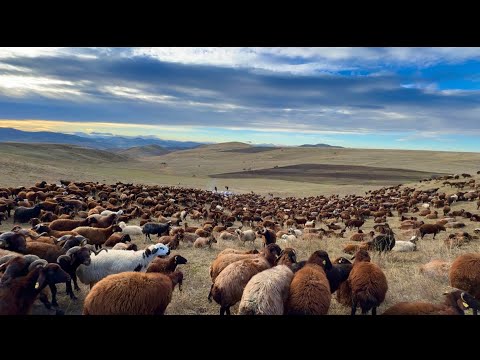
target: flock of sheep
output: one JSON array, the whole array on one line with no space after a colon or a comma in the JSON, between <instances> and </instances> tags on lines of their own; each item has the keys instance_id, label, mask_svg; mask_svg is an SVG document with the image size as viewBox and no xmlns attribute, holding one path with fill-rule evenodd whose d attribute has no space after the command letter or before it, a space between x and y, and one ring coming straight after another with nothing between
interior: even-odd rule
<instances>
[{"instance_id":1,"label":"flock of sheep","mask_svg":"<svg viewBox=\"0 0 480 360\"><path fill-rule=\"evenodd\" d=\"M58 284L65 284L65 291L72 301L79 301L74 293L80 290L77 280L90 287L83 304L83 315L164 314L177 284L181 292L184 273L176 267L187 263L187 258L170 252L182 247L211 248L216 243L233 244L217 254L210 267L211 288L204 300L218 303L220 315L229 314L238 303L238 314L253 315L323 315L328 314L333 296L354 315L357 311L376 314L389 289L387 278L379 265L371 261L370 252L417 252L417 243L430 234L434 237L442 231L450 232L441 246L458 247L478 239L479 227L472 233L455 230L466 226L464 221L480 222L479 215L464 209L452 211L450 205L476 201L476 209L480 208L480 186L468 173L436 179L459 189L450 195L435 188L423 190L398 185L367 192L364 197L358 195L299 198L266 198L254 193L225 196L220 193L186 188L139 185L119 183L111 185L88 182L63 181L59 184L38 183L30 187L0 188L0 222L13 217L13 229L0 234L0 315L29 314L37 300L61 314L56 297ZM475 315L480 308L480 253L465 253L450 263L436 259L423 265L421 271L425 276L447 274L453 290L445 294L444 303L400 302L386 309L382 314L463 314L470 308ZM342 241L348 229L357 229L343 249L346 255L332 260L325 250L315 250L305 260L299 261L295 247L298 242L315 242L330 238ZM399 217L400 229L410 240L401 242L388 220ZM143 236L146 243L154 243L141 249L131 240ZM261 249L245 250L246 243L257 243L261 238ZM370 232L361 230L367 219L373 219L374 225ZM128 224L135 219L139 219L139 225ZM234 245L244 243L242 251ZM462 176L470 181L457 181Z\"/></svg>"}]
</instances>

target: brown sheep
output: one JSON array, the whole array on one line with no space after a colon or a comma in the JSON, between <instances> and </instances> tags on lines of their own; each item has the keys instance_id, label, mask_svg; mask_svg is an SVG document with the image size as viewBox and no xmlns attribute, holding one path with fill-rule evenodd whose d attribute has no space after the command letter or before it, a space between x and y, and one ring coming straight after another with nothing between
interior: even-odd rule
<instances>
[{"instance_id":1,"label":"brown sheep","mask_svg":"<svg viewBox=\"0 0 480 360\"><path fill-rule=\"evenodd\" d=\"M286 313L292 315L323 315L327 314L330 306L331 298L330 285L325 273L325 267L328 263L331 269L331 262L327 262L328 254L324 251L316 251L309 258L306 265L296 272L290 285L289 295L286 306Z\"/></svg>"},{"instance_id":2,"label":"brown sheep","mask_svg":"<svg viewBox=\"0 0 480 360\"><path fill-rule=\"evenodd\" d=\"M153 260L148 266L146 271L147 273L151 272L162 273L166 274L174 272L178 264L186 264L188 260L180 255L175 255L168 258L162 258L158 257Z\"/></svg>"},{"instance_id":3,"label":"brown sheep","mask_svg":"<svg viewBox=\"0 0 480 360\"><path fill-rule=\"evenodd\" d=\"M194 243L194 241L200 237L196 234L188 232L184 232L186 233L183 233L183 237L182 240L183 242ZM236 236L235 238L237 238Z\"/></svg>"},{"instance_id":4,"label":"brown sheep","mask_svg":"<svg viewBox=\"0 0 480 360\"><path fill-rule=\"evenodd\" d=\"M257 231L257 234L263 237L263 247L267 246L267 245L276 243L276 235L274 231L266 228L267 227L263 227L261 230Z\"/></svg>"},{"instance_id":5,"label":"brown sheep","mask_svg":"<svg viewBox=\"0 0 480 360\"><path fill-rule=\"evenodd\" d=\"M420 226L419 231L421 235L422 240L425 234L434 234L433 238L435 238L435 235L441 231L446 231L446 230L445 226L437 224L422 224L424 225Z\"/></svg>"},{"instance_id":6,"label":"brown sheep","mask_svg":"<svg viewBox=\"0 0 480 360\"><path fill-rule=\"evenodd\" d=\"M388 288L387 280L382 270L375 264L370 262L370 256L366 250L359 250L354 257L355 259L353 266L347 281L351 290L352 305L351 310L351 315L355 315L357 306L361 306L362 314L366 314L372 309L372 315L376 315L376 308L384 301Z\"/></svg>"},{"instance_id":7,"label":"brown sheep","mask_svg":"<svg viewBox=\"0 0 480 360\"><path fill-rule=\"evenodd\" d=\"M468 292L478 300L480 300L480 253L468 253L458 256L453 262L450 269L449 276L451 286Z\"/></svg>"},{"instance_id":8,"label":"brown sheep","mask_svg":"<svg viewBox=\"0 0 480 360\"><path fill-rule=\"evenodd\" d=\"M217 240L212 236L214 235L210 235L210 237L206 238L201 237L196 239L193 245L196 248L200 248L207 247L211 248L212 243L217 243Z\"/></svg>"},{"instance_id":9,"label":"brown sheep","mask_svg":"<svg viewBox=\"0 0 480 360\"><path fill-rule=\"evenodd\" d=\"M259 254L256 257L237 261L227 266L216 278L211 288L208 299L213 298L220 306L220 315L230 315L230 307L234 305L241 300L242 294L245 287L251 278L258 273L271 267L275 264L276 256L280 255L281 249L275 244L270 244L265 250L265 254Z\"/></svg>"},{"instance_id":10,"label":"brown sheep","mask_svg":"<svg viewBox=\"0 0 480 360\"><path fill-rule=\"evenodd\" d=\"M363 233L363 231L359 229L358 233L353 234L350 238L350 241L365 241L373 239L373 238L375 234L373 231L371 231L367 234Z\"/></svg>"},{"instance_id":11,"label":"brown sheep","mask_svg":"<svg viewBox=\"0 0 480 360\"><path fill-rule=\"evenodd\" d=\"M183 274L179 271L167 275L159 273L126 272L110 275L96 283L87 295L84 302L83 315L163 315L172 298L172 293L175 286L178 282L180 292L183 279Z\"/></svg>"},{"instance_id":12,"label":"brown sheep","mask_svg":"<svg viewBox=\"0 0 480 360\"><path fill-rule=\"evenodd\" d=\"M106 228L81 227L76 227L73 231L83 236L88 239L88 243L93 245L97 248L100 248L106 241L114 232L122 232L122 229L117 225L111 225L110 227Z\"/></svg>"},{"instance_id":13,"label":"brown sheep","mask_svg":"<svg viewBox=\"0 0 480 360\"><path fill-rule=\"evenodd\" d=\"M475 314L480 308L480 302L467 293L459 290L443 294L446 296L443 304L435 304L424 302L400 302L388 308L382 315L464 315L464 310L471 308Z\"/></svg>"},{"instance_id":14,"label":"brown sheep","mask_svg":"<svg viewBox=\"0 0 480 360\"><path fill-rule=\"evenodd\" d=\"M114 233L110 236L108 238L104 244L105 247L112 247L119 243L122 243L131 242L131 238L129 234L124 234L120 232L115 232L117 233Z\"/></svg>"},{"instance_id":15,"label":"brown sheep","mask_svg":"<svg viewBox=\"0 0 480 360\"><path fill-rule=\"evenodd\" d=\"M441 280L447 280L451 264L451 263L446 261L435 259L421 266L420 267L420 272L426 276L427 276Z\"/></svg>"},{"instance_id":16,"label":"brown sheep","mask_svg":"<svg viewBox=\"0 0 480 360\"><path fill-rule=\"evenodd\" d=\"M66 231L70 231L78 227L85 226L89 226L97 221L96 220L95 218L88 218L83 220L82 220L60 219L52 221L49 225L50 230Z\"/></svg>"},{"instance_id":17,"label":"brown sheep","mask_svg":"<svg viewBox=\"0 0 480 360\"><path fill-rule=\"evenodd\" d=\"M173 250L177 249L181 240L183 236L183 233L177 233L176 235L172 236L162 236L158 239L157 243L162 243L169 246L170 249Z\"/></svg>"}]
</instances>

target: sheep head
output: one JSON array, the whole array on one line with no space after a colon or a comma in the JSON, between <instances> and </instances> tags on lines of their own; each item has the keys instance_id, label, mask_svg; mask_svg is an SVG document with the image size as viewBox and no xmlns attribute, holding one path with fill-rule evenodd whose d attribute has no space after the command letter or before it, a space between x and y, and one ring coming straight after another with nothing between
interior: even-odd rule
<instances>
[{"instance_id":1,"label":"sheep head","mask_svg":"<svg viewBox=\"0 0 480 360\"><path fill-rule=\"evenodd\" d=\"M182 256L178 255L175 255L174 257L175 261L174 259L176 265L182 264L186 264L187 263L187 259Z\"/></svg>"},{"instance_id":2,"label":"sheep head","mask_svg":"<svg viewBox=\"0 0 480 360\"><path fill-rule=\"evenodd\" d=\"M154 254L157 256L165 256L170 254L170 251L169 246L161 243L157 243L159 244L152 245L145 249L145 255L148 256L152 254Z\"/></svg>"}]
</instances>

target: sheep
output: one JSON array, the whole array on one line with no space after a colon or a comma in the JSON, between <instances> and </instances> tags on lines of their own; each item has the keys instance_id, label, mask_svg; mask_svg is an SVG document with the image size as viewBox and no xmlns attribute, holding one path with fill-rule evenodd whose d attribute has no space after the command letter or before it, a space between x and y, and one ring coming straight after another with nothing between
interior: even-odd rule
<instances>
[{"instance_id":1,"label":"sheep","mask_svg":"<svg viewBox=\"0 0 480 360\"><path fill-rule=\"evenodd\" d=\"M385 300L385 296L388 290L387 280L382 270L375 264L370 262L370 256L366 250L359 250L354 257L355 259L353 266L347 281L351 290L351 297L352 301L351 310L351 315L355 315L357 306L361 306L362 314L366 314L372 309L372 315L376 315L376 308Z\"/></svg>"},{"instance_id":2,"label":"sheep","mask_svg":"<svg viewBox=\"0 0 480 360\"><path fill-rule=\"evenodd\" d=\"M392 249L392 251L397 252L408 252L415 251L417 250L416 243L418 241L418 237L417 236L413 236L409 241L396 241L395 245Z\"/></svg>"},{"instance_id":3,"label":"sheep","mask_svg":"<svg viewBox=\"0 0 480 360\"><path fill-rule=\"evenodd\" d=\"M68 249L62 248L56 245L40 242L27 242L22 234L18 233L8 232L0 235L0 246L23 254L31 254L36 255L42 259L46 260L50 263L55 263L57 258L65 253Z\"/></svg>"},{"instance_id":4,"label":"sheep","mask_svg":"<svg viewBox=\"0 0 480 360\"><path fill-rule=\"evenodd\" d=\"M112 225L107 228L95 228L86 226L84 227L78 227L73 230L74 232L87 238L89 244L95 245L96 248L100 248L106 241L114 232L120 232L123 230L117 225Z\"/></svg>"},{"instance_id":5,"label":"sheep","mask_svg":"<svg viewBox=\"0 0 480 360\"><path fill-rule=\"evenodd\" d=\"M142 228L143 227L132 225L127 226L123 221L118 223L118 226L122 229L122 233L130 235L143 235Z\"/></svg>"},{"instance_id":6,"label":"sheep","mask_svg":"<svg viewBox=\"0 0 480 360\"><path fill-rule=\"evenodd\" d=\"M193 233L186 232L182 234L184 235L183 236L182 241L190 243L194 243L194 241L199 237L198 235ZM231 235L235 237L233 238L236 239L236 237L237 236Z\"/></svg>"},{"instance_id":7,"label":"sheep","mask_svg":"<svg viewBox=\"0 0 480 360\"><path fill-rule=\"evenodd\" d=\"M96 222L96 218L89 218L82 220L60 219L52 221L49 225L50 230L65 231L71 231L78 227L85 226L89 226Z\"/></svg>"},{"instance_id":8,"label":"sheep","mask_svg":"<svg viewBox=\"0 0 480 360\"><path fill-rule=\"evenodd\" d=\"M138 248L136 244L132 243L128 244L124 243L117 243L116 245L112 247L112 250L119 250L134 251L138 251Z\"/></svg>"},{"instance_id":9,"label":"sheep","mask_svg":"<svg viewBox=\"0 0 480 360\"><path fill-rule=\"evenodd\" d=\"M222 255L231 254L244 254L242 255L249 254L257 254L259 253L258 250L246 250L248 251L235 249L230 248L226 248L217 255L216 259L221 257Z\"/></svg>"},{"instance_id":10,"label":"sheep","mask_svg":"<svg viewBox=\"0 0 480 360\"><path fill-rule=\"evenodd\" d=\"M448 280L449 272L452 263L437 259L435 259L425 264L420 266L420 272L426 276L427 276L441 280Z\"/></svg>"},{"instance_id":11,"label":"sheep","mask_svg":"<svg viewBox=\"0 0 480 360\"><path fill-rule=\"evenodd\" d=\"M118 221L118 216L114 213L111 214L106 216L96 215L92 215L87 218L88 219L94 219L97 220L92 222L92 226L98 228L107 228L114 224Z\"/></svg>"},{"instance_id":12,"label":"sheep","mask_svg":"<svg viewBox=\"0 0 480 360\"><path fill-rule=\"evenodd\" d=\"M445 226L437 224L422 224L424 225L420 226L419 231L421 235L422 240L425 234L434 234L433 238L435 238L435 235L441 231L446 231L446 230Z\"/></svg>"},{"instance_id":13,"label":"sheep","mask_svg":"<svg viewBox=\"0 0 480 360\"><path fill-rule=\"evenodd\" d=\"M33 207L30 208L22 206L17 207L14 212L13 221L14 223L18 222L22 223L26 223L32 218L38 218L44 205L38 204Z\"/></svg>"},{"instance_id":14,"label":"sheep","mask_svg":"<svg viewBox=\"0 0 480 360\"><path fill-rule=\"evenodd\" d=\"M325 271L327 278L329 282L330 290L332 294L348 279L350 273L353 266L351 262L346 259L342 257L335 260L333 264L331 263L327 253L325 257L326 264L325 265Z\"/></svg>"},{"instance_id":15,"label":"sheep","mask_svg":"<svg viewBox=\"0 0 480 360\"><path fill-rule=\"evenodd\" d=\"M46 233L50 236L52 236L56 238L59 238L65 235L77 235L77 233L73 231L62 231L54 230L50 229L48 225L42 224L37 224L37 225L33 227L33 230L39 234L42 233Z\"/></svg>"},{"instance_id":16,"label":"sheep","mask_svg":"<svg viewBox=\"0 0 480 360\"><path fill-rule=\"evenodd\" d=\"M158 239L157 243L162 243L169 246L170 249L173 250L178 248L180 241L180 240L183 236L183 233L177 233L176 235L172 236L162 236Z\"/></svg>"},{"instance_id":17,"label":"sheep","mask_svg":"<svg viewBox=\"0 0 480 360\"><path fill-rule=\"evenodd\" d=\"M446 229L447 228L462 228L466 226L465 223L461 222L448 222L444 225Z\"/></svg>"},{"instance_id":18,"label":"sheep","mask_svg":"<svg viewBox=\"0 0 480 360\"><path fill-rule=\"evenodd\" d=\"M310 221L306 221L304 227L307 228L315 228L315 221L314 219Z\"/></svg>"},{"instance_id":19,"label":"sheep","mask_svg":"<svg viewBox=\"0 0 480 360\"><path fill-rule=\"evenodd\" d=\"M440 304L435 304L424 302L401 302L394 305L385 310L382 315L464 315L464 310L468 309L472 309L475 314L480 308L480 302L468 293L456 290L455 291L444 293L445 297L444 303Z\"/></svg>"},{"instance_id":20,"label":"sheep","mask_svg":"<svg viewBox=\"0 0 480 360\"><path fill-rule=\"evenodd\" d=\"M145 224L142 229L142 233L145 234L145 240L147 240L147 236L150 241L152 241L150 235L152 234L156 234L160 236L166 233L167 235L170 230L171 222L171 221L166 222L168 223L162 223L158 224L150 222Z\"/></svg>"},{"instance_id":21,"label":"sheep","mask_svg":"<svg viewBox=\"0 0 480 360\"><path fill-rule=\"evenodd\" d=\"M86 266L90 265L91 261L90 255L93 251L85 247L75 246L68 250L65 254L58 257L56 261L65 272L70 275L70 280L66 281L66 292L70 297L70 299L75 300L77 299L72 289L71 280L73 280L75 290L80 291L77 281L76 271L78 267L82 264ZM53 284L50 288L52 295L52 305L57 306L55 296L56 292L56 288Z\"/></svg>"},{"instance_id":22,"label":"sheep","mask_svg":"<svg viewBox=\"0 0 480 360\"><path fill-rule=\"evenodd\" d=\"M77 270L77 275L81 282L90 286L107 276L113 274L128 271L141 271L146 268L151 261L157 256L162 256L170 254L170 249L165 244L154 244L143 250L135 251L111 250L99 253L95 256L91 256L91 262L89 266L80 265Z\"/></svg>"},{"instance_id":23,"label":"sheep","mask_svg":"<svg viewBox=\"0 0 480 360\"><path fill-rule=\"evenodd\" d=\"M290 284L294 275L291 269L285 265L278 265L273 268L267 269L253 276L248 282L243 292L240 302L238 314L243 315L283 315L284 311L284 304L288 297Z\"/></svg>"},{"instance_id":24,"label":"sheep","mask_svg":"<svg viewBox=\"0 0 480 360\"><path fill-rule=\"evenodd\" d=\"M226 231L222 231L219 236L218 239L222 240L223 241L233 241L238 239L238 234L231 234L230 232ZM199 236L195 234L197 237Z\"/></svg>"},{"instance_id":25,"label":"sheep","mask_svg":"<svg viewBox=\"0 0 480 360\"><path fill-rule=\"evenodd\" d=\"M23 276L19 274L20 268L25 268L27 260L23 257L17 257L7 262L5 272L0 282L0 315L25 315L29 313L34 302L45 286L49 283L65 282L69 279L69 275L62 270L58 264L47 264L43 261L39 260L32 262L28 266L28 273Z\"/></svg>"},{"instance_id":26,"label":"sheep","mask_svg":"<svg viewBox=\"0 0 480 360\"><path fill-rule=\"evenodd\" d=\"M365 221L361 219L353 219L346 221L345 225L345 229L350 228L348 229L352 229L354 227L355 227L359 230L361 226L365 223Z\"/></svg>"},{"instance_id":27,"label":"sheep","mask_svg":"<svg viewBox=\"0 0 480 360\"><path fill-rule=\"evenodd\" d=\"M302 231L297 229L291 228L288 229L288 234L295 235L297 237L303 236L302 235Z\"/></svg>"},{"instance_id":28,"label":"sheep","mask_svg":"<svg viewBox=\"0 0 480 360\"><path fill-rule=\"evenodd\" d=\"M123 243L130 242L132 241L130 236L129 234L125 234L118 232L117 233L113 233L106 241L103 245L106 247L110 247L114 246L119 243Z\"/></svg>"},{"instance_id":29,"label":"sheep","mask_svg":"<svg viewBox=\"0 0 480 360\"><path fill-rule=\"evenodd\" d=\"M110 275L98 282L86 296L83 309L83 315L163 315L172 298L172 293L176 284L179 284L180 292L183 279L183 273L179 271L170 274L127 272Z\"/></svg>"},{"instance_id":30,"label":"sheep","mask_svg":"<svg viewBox=\"0 0 480 360\"><path fill-rule=\"evenodd\" d=\"M328 254L324 251L315 251L309 258L305 266L296 272L290 285L289 294L286 307L286 313L292 315L326 315L330 306L331 298L330 286L325 271L331 268L331 263L327 262Z\"/></svg>"},{"instance_id":31,"label":"sheep","mask_svg":"<svg viewBox=\"0 0 480 360\"><path fill-rule=\"evenodd\" d=\"M373 239L374 235L375 235L373 231L371 231L367 234L363 233L363 231L362 230L358 230L358 232L354 234L350 237L350 241L364 241Z\"/></svg>"},{"instance_id":32,"label":"sheep","mask_svg":"<svg viewBox=\"0 0 480 360\"><path fill-rule=\"evenodd\" d=\"M281 237L281 240L286 241L288 241L292 242L296 240L297 239L295 235L288 235L286 234Z\"/></svg>"},{"instance_id":33,"label":"sheep","mask_svg":"<svg viewBox=\"0 0 480 360\"><path fill-rule=\"evenodd\" d=\"M284 248L286 249L282 250L280 254L275 263L275 265L287 265L291 270L296 263L296 253L294 249L292 248Z\"/></svg>"},{"instance_id":34,"label":"sheep","mask_svg":"<svg viewBox=\"0 0 480 360\"><path fill-rule=\"evenodd\" d=\"M220 306L220 315L230 315L230 307L235 305L241 299L244 288L250 279L256 274L273 266L276 260L276 256L280 255L281 249L275 244L271 244L265 248L265 253L254 257L241 260L232 263L225 268L216 278L210 290L208 298L210 302L212 297Z\"/></svg>"},{"instance_id":35,"label":"sheep","mask_svg":"<svg viewBox=\"0 0 480 360\"><path fill-rule=\"evenodd\" d=\"M119 210L116 212L109 210L105 210L100 213L101 216L108 216L112 214L114 214L118 216L125 214L123 210Z\"/></svg>"},{"instance_id":36,"label":"sheep","mask_svg":"<svg viewBox=\"0 0 480 360\"><path fill-rule=\"evenodd\" d=\"M200 248L207 247L211 248L212 243L217 243L217 240L211 234L211 236L207 238L201 237L197 238L194 243L193 246L196 248Z\"/></svg>"},{"instance_id":37,"label":"sheep","mask_svg":"<svg viewBox=\"0 0 480 360\"><path fill-rule=\"evenodd\" d=\"M269 244L276 243L276 236L274 231L270 230L265 227L264 226L261 230L257 231L257 234L263 236L263 247L267 246Z\"/></svg>"},{"instance_id":38,"label":"sheep","mask_svg":"<svg viewBox=\"0 0 480 360\"><path fill-rule=\"evenodd\" d=\"M454 260L450 268L449 274L450 284L453 287L466 291L480 301L480 253L468 253L459 256ZM476 314L475 309L474 312Z\"/></svg>"},{"instance_id":39,"label":"sheep","mask_svg":"<svg viewBox=\"0 0 480 360\"><path fill-rule=\"evenodd\" d=\"M255 231L251 230L241 231L243 230L238 229L234 231L237 235L239 240L244 242L243 243L247 242L245 241L250 241L254 244L256 239L256 235Z\"/></svg>"},{"instance_id":40,"label":"sheep","mask_svg":"<svg viewBox=\"0 0 480 360\"><path fill-rule=\"evenodd\" d=\"M162 273L166 274L174 272L178 264L187 264L187 259L180 255L176 255L166 259L157 257L150 263L146 270L147 273L151 272Z\"/></svg>"}]
</instances>

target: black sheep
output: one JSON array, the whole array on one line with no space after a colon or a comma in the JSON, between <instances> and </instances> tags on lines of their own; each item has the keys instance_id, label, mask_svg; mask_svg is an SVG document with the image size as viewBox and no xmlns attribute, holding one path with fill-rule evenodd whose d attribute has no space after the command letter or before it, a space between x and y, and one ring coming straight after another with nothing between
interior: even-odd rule
<instances>
[{"instance_id":1,"label":"black sheep","mask_svg":"<svg viewBox=\"0 0 480 360\"><path fill-rule=\"evenodd\" d=\"M26 223L32 218L37 218L40 216L41 210L44 207L40 204L38 204L31 208L29 208L21 206L15 209L14 214L14 218L13 220L15 224L17 222L22 223Z\"/></svg>"},{"instance_id":2,"label":"black sheep","mask_svg":"<svg viewBox=\"0 0 480 360\"><path fill-rule=\"evenodd\" d=\"M164 234L168 234L171 225L171 221L168 221L168 222L164 224L160 223L160 224L150 222L145 224L142 229L142 233L145 234L145 238L146 240L148 236L148 240L152 241L150 235L153 234L157 234L157 236L160 236Z\"/></svg>"}]
</instances>

